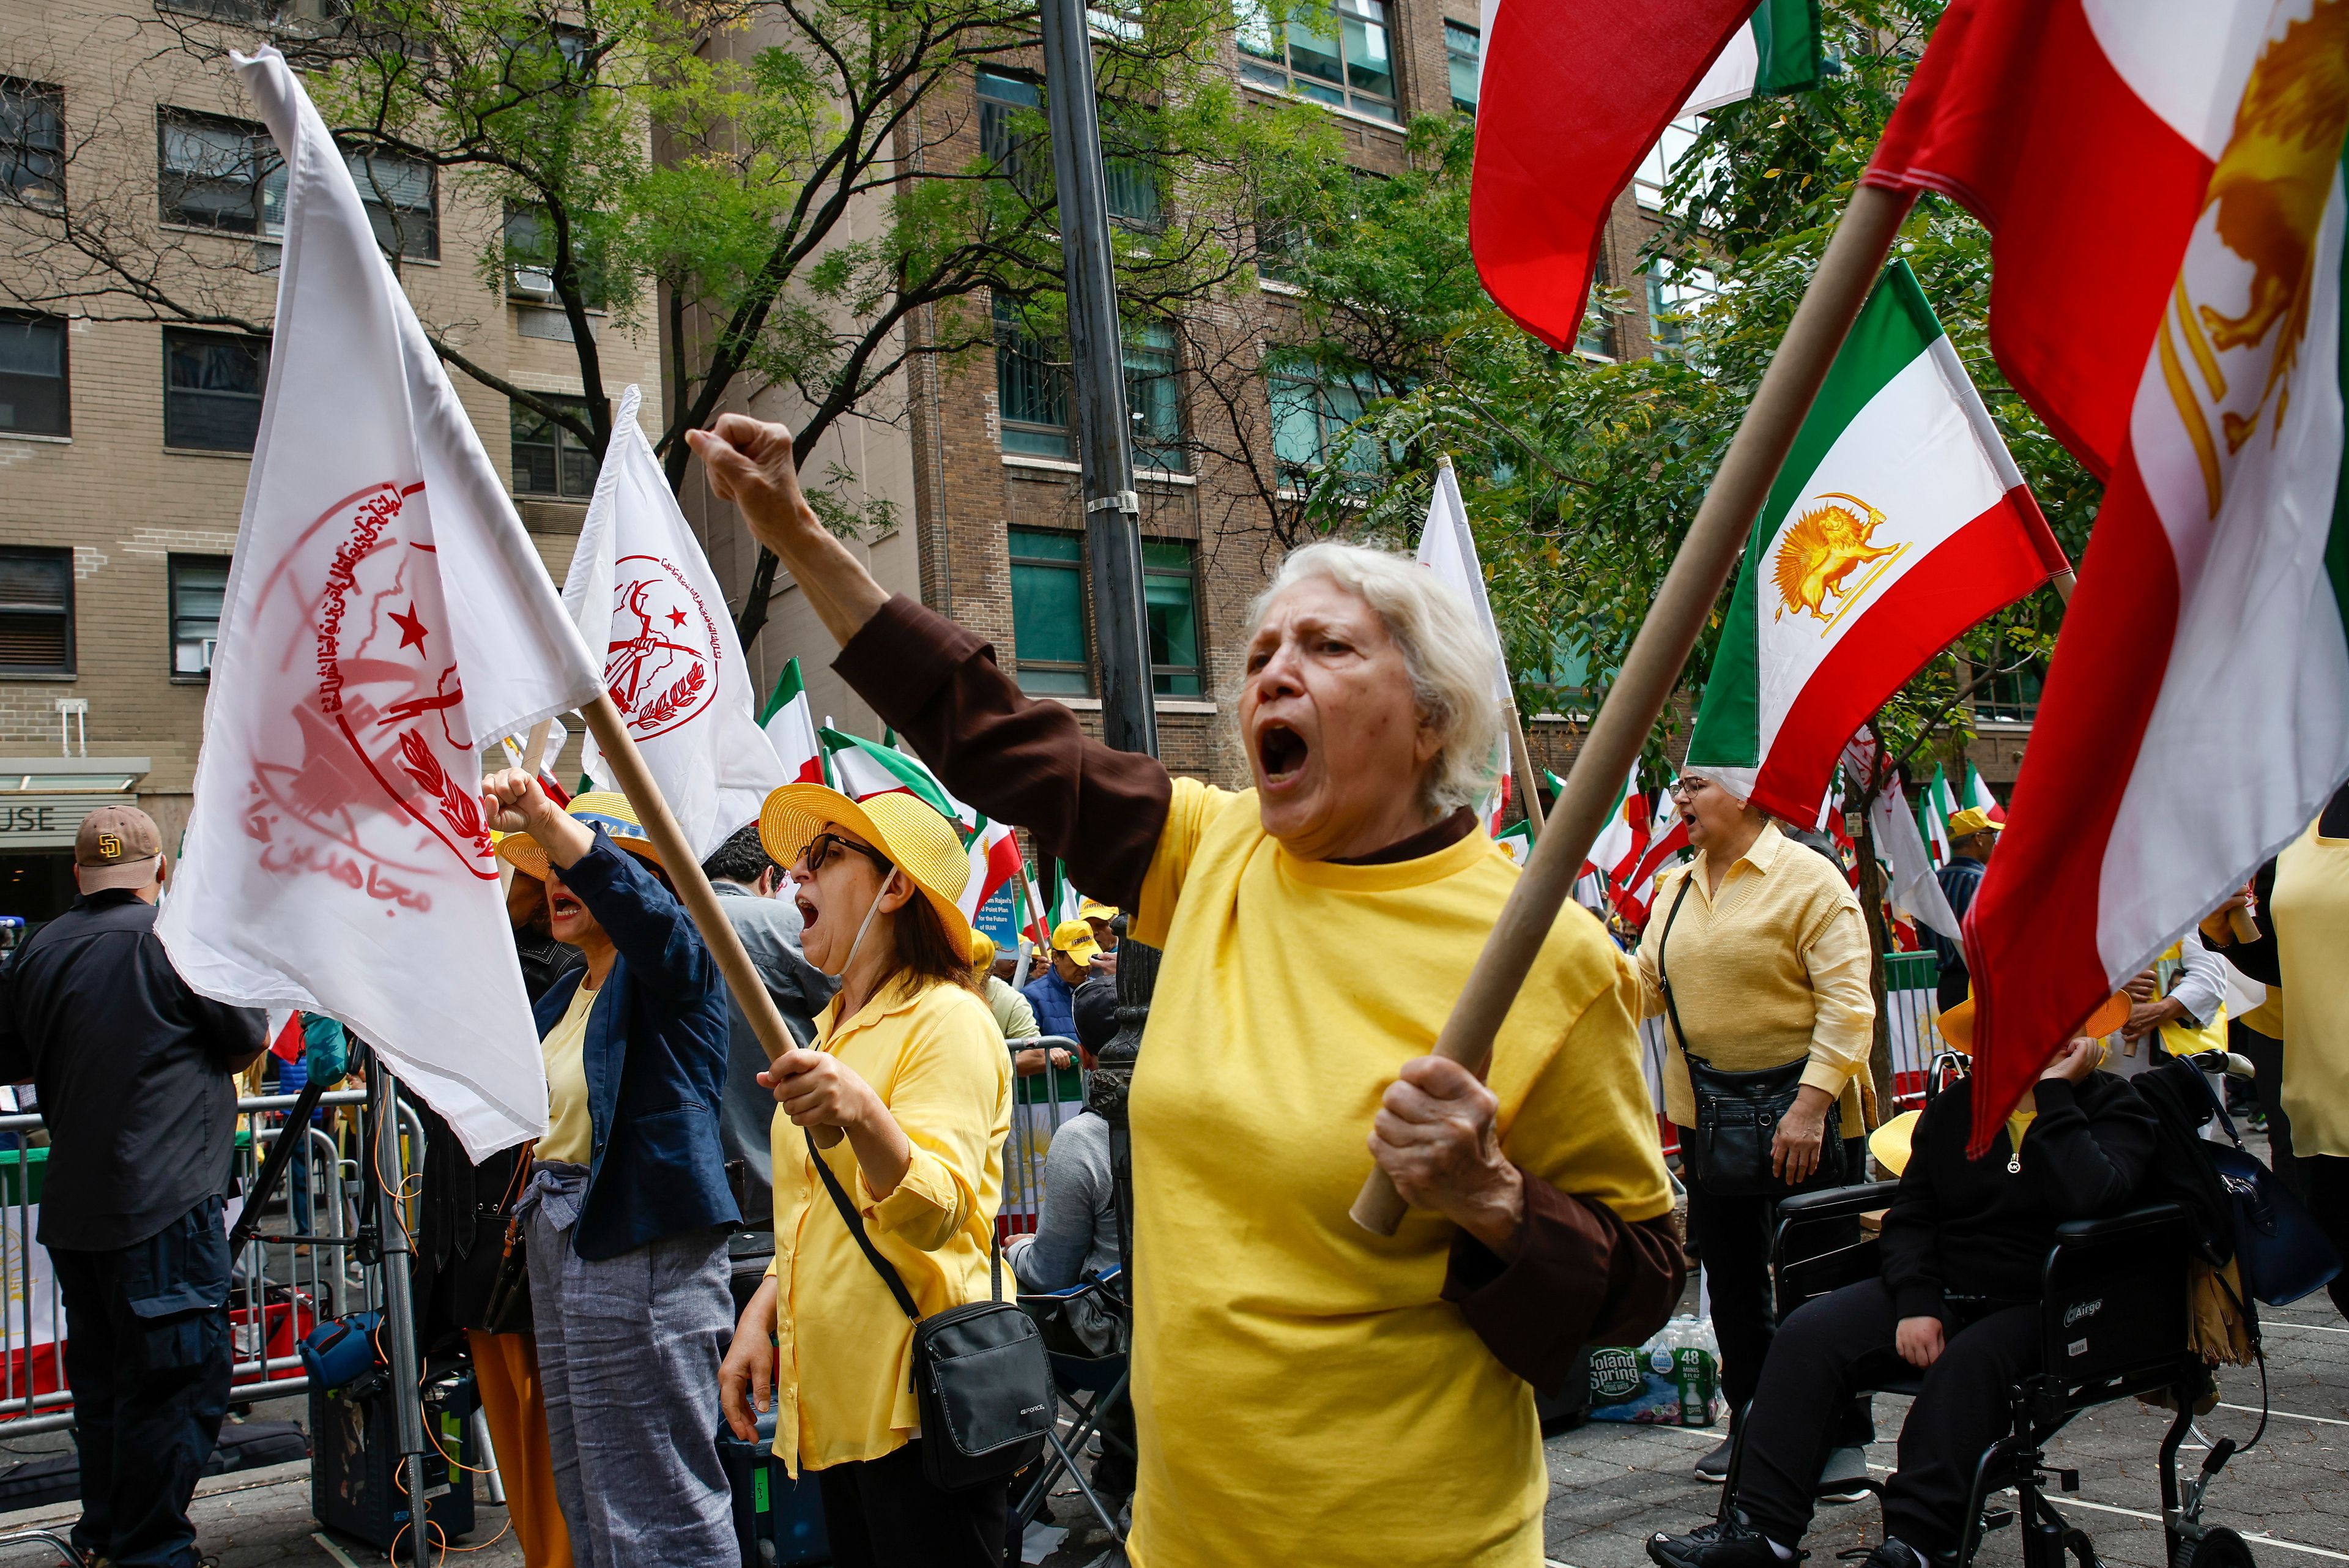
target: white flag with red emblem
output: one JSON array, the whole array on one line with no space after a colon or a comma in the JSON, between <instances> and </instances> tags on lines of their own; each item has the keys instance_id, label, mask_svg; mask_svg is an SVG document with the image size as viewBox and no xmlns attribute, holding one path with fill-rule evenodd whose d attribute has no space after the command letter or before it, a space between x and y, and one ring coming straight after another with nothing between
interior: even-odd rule
<instances>
[{"instance_id":1,"label":"white flag with red emblem","mask_svg":"<svg viewBox=\"0 0 2349 1568\"><path fill-rule=\"evenodd\" d=\"M544 1131L544 1075L479 795L484 747L594 697L598 675L376 239L348 169L301 86L274 48L236 65L285 161L288 186L272 362L213 663L185 852L157 927L176 967L195 989L225 1002L327 1013L380 1051L403 1080L447 1119L474 1158Z\"/></svg>"},{"instance_id":2,"label":"white flag with red emblem","mask_svg":"<svg viewBox=\"0 0 2349 1568\"><path fill-rule=\"evenodd\" d=\"M695 853L707 857L733 831L757 819L768 794L792 780L757 722L747 665L722 593L637 421L640 389L626 388L564 590L564 601L590 648L605 648L605 686ZM604 763L591 734L585 742L587 772L601 777Z\"/></svg>"}]
</instances>

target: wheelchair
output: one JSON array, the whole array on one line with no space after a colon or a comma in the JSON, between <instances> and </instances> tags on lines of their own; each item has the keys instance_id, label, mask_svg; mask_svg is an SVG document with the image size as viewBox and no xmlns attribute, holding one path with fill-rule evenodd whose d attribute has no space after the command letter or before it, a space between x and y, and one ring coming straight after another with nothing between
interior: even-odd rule
<instances>
[{"instance_id":1,"label":"wheelchair","mask_svg":"<svg viewBox=\"0 0 2349 1568\"><path fill-rule=\"evenodd\" d=\"M2167 1394L2178 1413L2158 1450L2163 1517L2170 1568L2251 1568L2251 1555L2235 1531L2206 1528L2199 1519L2208 1485L2238 1449L2232 1438L2218 1439L2193 1481L2180 1483L2176 1459L2209 1375L2189 1344L2189 1263L2194 1251L2185 1210L2173 1202L2059 1226L2044 1266L2041 1318L2042 1368L2013 1389L2011 1429L1978 1460L1964 1515L1967 1521L1958 1551L1936 1568L1970 1568L1989 1532L2020 1521L2024 1568L2061 1568L2067 1550L2082 1568L2104 1568L2088 1534L2064 1518L2045 1494L2050 1481L2064 1492L2078 1490L2078 1471L2049 1465L2044 1448L2078 1413L2139 1395ZM1849 1240L1860 1216L1889 1208L1899 1183L1883 1181L1795 1196L1781 1202L1773 1251L1776 1307L1781 1322L1804 1302L1879 1274L1878 1237ZM1903 1375L1853 1392L1917 1395L1922 1375ZM1733 1453L1721 1503L1725 1514L1735 1494L1741 1454ZM2012 1486L2016 1497L2013 1510L1991 1506L1994 1494ZM1871 1476L1860 1484L1881 1497L1883 1484Z\"/></svg>"},{"instance_id":2,"label":"wheelchair","mask_svg":"<svg viewBox=\"0 0 2349 1568\"><path fill-rule=\"evenodd\" d=\"M1123 1546L1124 1534L1076 1462L1112 1410L1130 1397L1130 1358L1123 1350L1096 1357L1047 1349L1056 1395L1074 1412L1075 1423L1064 1438L1057 1426L1047 1433L1050 1450L1033 1477L1024 1483L1015 1501L1016 1526L1022 1532L1038 1516L1062 1474L1074 1480L1091 1511L1113 1540ZM1130 1340L1131 1306L1123 1294L1122 1268L1112 1266L1061 1291L1019 1293L1018 1303L1040 1320L1062 1312L1071 1303L1087 1297L1100 1302L1121 1324L1120 1343Z\"/></svg>"}]
</instances>

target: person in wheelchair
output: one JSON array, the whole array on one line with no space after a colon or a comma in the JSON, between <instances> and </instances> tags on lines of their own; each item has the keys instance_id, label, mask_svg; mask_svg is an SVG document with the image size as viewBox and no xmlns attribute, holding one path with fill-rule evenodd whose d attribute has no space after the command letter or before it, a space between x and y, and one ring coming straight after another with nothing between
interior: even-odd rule
<instances>
[{"instance_id":1,"label":"person in wheelchair","mask_svg":"<svg viewBox=\"0 0 2349 1568\"><path fill-rule=\"evenodd\" d=\"M1768 1568L1795 1559L1814 1511L1816 1481L1837 1417L1856 1391L1916 1379L1920 1386L1899 1441L1899 1465L1881 1492L1886 1539L1868 1558L1868 1568L1934 1568L1953 1559L1963 1535L1965 1502L1980 1456L2009 1430L2013 1388L2039 1361L2041 1272L2059 1223L2111 1215L2128 1206L2146 1181L2158 1135L2154 1113L2127 1082L2102 1070L2099 1041L2078 1037L2049 1064L1982 1159L1968 1159L1972 1096L1955 1085L1934 1099L1915 1126L1911 1152L1881 1230L1880 1273L1806 1303L1785 1320L1771 1346L1741 1436L1733 1487L1716 1521L1682 1535L1652 1535L1647 1552L1661 1568Z\"/></svg>"}]
</instances>

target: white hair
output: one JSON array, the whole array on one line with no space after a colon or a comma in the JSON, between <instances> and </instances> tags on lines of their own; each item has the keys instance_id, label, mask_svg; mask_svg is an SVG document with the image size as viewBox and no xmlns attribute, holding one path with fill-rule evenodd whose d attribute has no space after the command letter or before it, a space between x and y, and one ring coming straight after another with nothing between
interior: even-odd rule
<instances>
[{"instance_id":1,"label":"white hair","mask_svg":"<svg viewBox=\"0 0 2349 1568\"><path fill-rule=\"evenodd\" d=\"M1378 548L1326 540L1304 545L1287 555L1269 586L1250 604L1251 639L1271 602L1283 591L1310 577L1323 577L1359 597L1375 612L1402 654L1422 722L1437 735L1438 748L1427 769L1421 804L1440 816L1481 802L1492 787L1505 742L1506 719L1494 695L1494 654L1466 601L1409 557Z\"/></svg>"}]
</instances>

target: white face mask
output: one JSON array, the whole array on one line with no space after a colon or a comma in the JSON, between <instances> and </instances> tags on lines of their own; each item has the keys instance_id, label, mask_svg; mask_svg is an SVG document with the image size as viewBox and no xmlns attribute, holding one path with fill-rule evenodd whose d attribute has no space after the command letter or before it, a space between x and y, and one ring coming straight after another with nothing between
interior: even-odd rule
<instances>
[{"instance_id":1,"label":"white face mask","mask_svg":"<svg viewBox=\"0 0 2349 1568\"><path fill-rule=\"evenodd\" d=\"M842 979L851 966L877 913L880 901L885 897L899 873L894 868L879 888L871 903L848 951L838 971L819 971L830 978Z\"/></svg>"}]
</instances>

